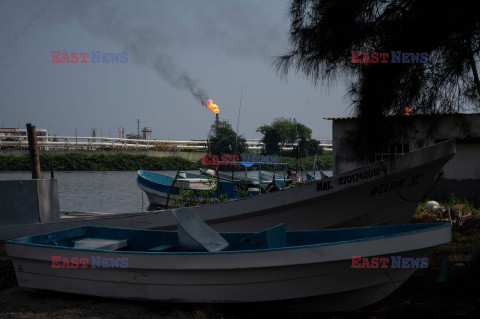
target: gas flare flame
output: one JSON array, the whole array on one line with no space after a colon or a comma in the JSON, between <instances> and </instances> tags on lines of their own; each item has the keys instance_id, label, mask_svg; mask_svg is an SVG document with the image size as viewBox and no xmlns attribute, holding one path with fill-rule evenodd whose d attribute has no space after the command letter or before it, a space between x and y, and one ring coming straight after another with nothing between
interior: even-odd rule
<instances>
[{"instance_id":1,"label":"gas flare flame","mask_svg":"<svg viewBox=\"0 0 480 319\"><path fill-rule=\"evenodd\" d=\"M413 110L412 110L408 107L404 107L405 114L408 116L412 115L414 114Z\"/></svg>"},{"instance_id":2,"label":"gas flare flame","mask_svg":"<svg viewBox=\"0 0 480 319\"><path fill-rule=\"evenodd\" d=\"M214 104L212 100L213 99L207 99L208 104L207 104L203 102L202 103L204 106L215 113L219 113L219 109L218 105Z\"/></svg>"}]
</instances>

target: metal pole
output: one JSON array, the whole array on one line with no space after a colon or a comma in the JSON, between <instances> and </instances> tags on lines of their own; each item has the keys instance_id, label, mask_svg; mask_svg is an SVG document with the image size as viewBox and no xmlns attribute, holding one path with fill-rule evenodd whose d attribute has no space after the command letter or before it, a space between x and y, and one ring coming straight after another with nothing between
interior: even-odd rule
<instances>
[{"instance_id":1,"label":"metal pole","mask_svg":"<svg viewBox=\"0 0 480 319\"><path fill-rule=\"evenodd\" d=\"M296 168L296 173L298 177L299 163L299 158L300 154L299 149L299 143L298 132L296 120L294 117L294 121L296 132L296 137L297 147L297 151Z\"/></svg>"},{"instance_id":2,"label":"metal pole","mask_svg":"<svg viewBox=\"0 0 480 319\"><path fill-rule=\"evenodd\" d=\"M165 206L166 210L168 208L169 198L170 198L170 194L177 180L180 170L180 168L179 168L171 185L168 192Z\"/></svg>"},{"instance_id":3,"label":"metal pole","mask_svg":"<svg viewBox=\"0 0 480 319\"><path fill-rule=\"evenodd\" d=\"M40 161L39 157L38 146L36 136L36 127L31 125L31 123L27 123L29 124L26 124L27 130L29 149L31 159L32 175L32 179L41 179Z\"/></svg>"},{"instance_id":4,"label":"metal pole","mask_svg":"<svg viewBox=\"0 0 480 319\"><path fill-rule=\"evenodd\" d=\"M220 193L221 194L223 194L223 191L221 183L219 177L218 168L218 164L216 167L216 173L217 181Z\"/></svg>"},{"instance_id":5,"label":"metal pole","mask_svg":"<svg viewBox=\"0 0 480 319\"><path fill-rule=\"evenodd\" d=\"M259 172L258 176L259 174L258 179L260 192L261 194L262 187L261 189L262 184L262 180L261 171L262 171L261 164L259 164Z\"/></svg>"}]
</instances>

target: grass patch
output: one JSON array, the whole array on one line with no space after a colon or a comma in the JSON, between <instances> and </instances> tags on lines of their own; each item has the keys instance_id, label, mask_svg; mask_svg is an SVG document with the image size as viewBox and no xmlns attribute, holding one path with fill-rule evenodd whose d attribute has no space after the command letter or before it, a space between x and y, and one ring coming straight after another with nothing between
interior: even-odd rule
<instances>
[{"instance_id":1,"label":"grass patch","mask_svg":"<svg viewBox=\"0 0 480 319\"><path fill-rule=\"evenodd\" d=\"M480 206L480 198L463 198L459 197L452 193L447 200L441 201L437 201L441 206L447 209L456 205L466 205L462 210L467 213L470 212L474 214L478 213ZM425 204L433 199L426 199L421 201L416 210L416 214L425 210Z\"/></svg>"}]
</instances>

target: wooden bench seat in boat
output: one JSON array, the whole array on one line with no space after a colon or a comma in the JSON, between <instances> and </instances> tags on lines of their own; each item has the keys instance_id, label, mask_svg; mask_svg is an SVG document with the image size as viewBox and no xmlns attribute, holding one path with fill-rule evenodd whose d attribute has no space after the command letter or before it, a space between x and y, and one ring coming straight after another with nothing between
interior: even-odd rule
<instances>
[{"instance_id":1,"label":"wooden bench seat in boat","mask_svg":"<svg viewBox=\"0 0 480 319\"><path fill-rule=\"evenodd\" d=\"M122 240L110 239L88 238L75 241L74 248L85 249L111 250L116 250L127 247L127 239Z\"/></svg>"}]
</instances>

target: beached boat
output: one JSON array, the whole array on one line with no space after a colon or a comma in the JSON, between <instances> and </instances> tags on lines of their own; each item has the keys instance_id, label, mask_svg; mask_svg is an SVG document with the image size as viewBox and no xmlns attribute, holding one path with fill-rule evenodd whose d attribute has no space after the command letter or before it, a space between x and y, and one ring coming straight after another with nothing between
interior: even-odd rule
<instances>
[{"instance_id":1,"label":"beached boat","mask_svg":"<svg viewBox=\"0 0 480 319\"><path fill-rule=\"evenodd\" d=\"M283 223L288 230L299 230L407 223L411 220L419 201L428 189L433 186L434 178L441 169L455 155L455 142L450 140L350 171L320 180L281 190L248 198L192 208L197 214L217 231L259 231ZM8 239L86 225L92 225L152 229L175 229L176 225L171 210L124 214L114 214L103 216L64 219L60 222L0 226L0 240Z\"/></svg>"},{"instance_id":2,"label":"beached boat","mask_svg":"<svg viewBox=\"0 0 480 319\"><path fill-rule=\"evenodd\" d=\"M174 177L159 173L142 170L138 170L137 185L141 190L145 192L150 203L156 205L163 207L166 207L167 203L167 197L169 200L169 206L172 206L173 200L181 199L180 191L182 187L186 190L192 190L196 196L201 196L203 192L216 188L214 197L220 197L221 194L225 194L228 199L232 199L237 198L237 192L236 187L237 183L224 181L220 180L221 190L217 186L217 181L210 178L202 178L192 173L184 172L180 172L173 187ZM259 193L258 189L249 188L248 195L253 196L258 195Z\"/></svg>"},{"instance_id":3,"label":"beached boat","mask_svg":"<svg viewBox=\"0 0 480 319\"><path fill-rule=\"evenodd\" d=\"M191 240L182 240L182 233L171 231L159 231L87 226L12 240L5 243L8 255L12 259L19 285L23 287L105 297L173 302L204 303L251 303L269 308L308 311L350 311L366 306L386 297L396 289L418 268L425 268L428 264L428 257L437 246L451 241L451 225L447 223L426 223L341 229L285 232L283 225L257 233L220 233L218 245L213 245L211 239L205 240L204 234L180 227L200 243L199 249L192 251Z\"/></svg>"}]
</instances>

